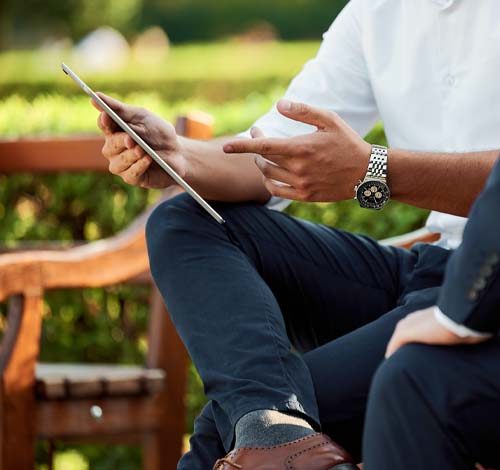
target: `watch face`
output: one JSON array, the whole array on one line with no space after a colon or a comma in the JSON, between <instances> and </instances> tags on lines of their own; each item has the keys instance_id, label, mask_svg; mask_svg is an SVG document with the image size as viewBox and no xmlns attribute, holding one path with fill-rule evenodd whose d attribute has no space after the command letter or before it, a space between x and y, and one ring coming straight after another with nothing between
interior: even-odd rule
<instances>
[{"instance_id":1,"label":"watch face","mask_svg":"<svg viewBox=\"0 0 500 470\"><path fill-rule=\"evenodd\" d=\"M357 189L357 199L362 207L374 209L382 209L386 205L390 198L390 192L389 188L385 182L378 180L368 180L359 185Z\"/></svg>"}]
</instances>

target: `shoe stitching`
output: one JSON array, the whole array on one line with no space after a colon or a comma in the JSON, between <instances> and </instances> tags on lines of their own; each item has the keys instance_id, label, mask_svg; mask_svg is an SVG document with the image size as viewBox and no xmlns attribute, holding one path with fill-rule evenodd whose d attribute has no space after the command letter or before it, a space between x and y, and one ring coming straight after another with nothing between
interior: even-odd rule
<instances>
[{"instance_id":1,"label":"shoe stitching","mask_svg":"<svg viewBox=\"0 0 500 470\"><path fill-rule=\"evenodd\" d=\"M281 448L289 447L294 445L298 443L313 439L313 438L317 438L319 434L315 434L313 435L307 436L303 438L298 439L294 441L288 442L283 444L277 445L270 447L248 447L237 449L240 450L253 450L270 451L274 449ZM327 443L329 442L327 441L323 441Z\"/></svg>"},{"instance_id":2,"label":"shoe stitching","mask_svg":"<svg viewBox=\"0 0 500 470\"><path fill-rule=\"evenodd\" d=\"M237 449L235 453L231 456L236 459L238 454L242 451L248 450L271 451L278 448L284 448L292 446L298 443L310 440L314 438L318 437L318 434L314 435L308 436L290 442L270 447L248 447ZM297 457L317 448L327 445L332 443L328 440L324 440L316 444L308 447L307 448L293 454L286 459L287 470L296 470L292 463ZM235 466L235 462L229 461L225 459L220 460L215 464L226 463ZM234 468L243 468L241 465ZM216 466L214 470L220 467Z\"/></svg>"},{"instance_id":3,"label":"shoe stitching","mask_svg":"<svg viewBox=\"0 0 500 470\"><path fill-rule=\"evenodd\" d=\"M292 462L298 457L310 451L323 446L330 444L330 442L326 440L324 441L319 443L315 445L302 450L288 457L287 461L286 462L287 466L287 470L294 470L295 468Z\"/></svg>"}]
</instances>

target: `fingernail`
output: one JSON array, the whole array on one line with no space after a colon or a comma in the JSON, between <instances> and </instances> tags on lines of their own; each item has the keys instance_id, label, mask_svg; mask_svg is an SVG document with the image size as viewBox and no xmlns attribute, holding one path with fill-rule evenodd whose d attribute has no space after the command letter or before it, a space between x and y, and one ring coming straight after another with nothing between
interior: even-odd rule
<instances>
[{"instance_id":1,"label":"fingernail","mask_svg":"<svg viewBox=\"0 0 500 470\"><path fill-rule=\"evenodd\" d=\"M224 148L224 152L229 153L233 153L234 149L235 148L231 145L225 145Z\"/></svg>"},{"instance_id":2,"label":"fingernail","mask_svg":"<svg viewBox=\"0 0 500 470\"><path fill-rule=\"evenodd\" d=\"M279 103L280 108L284 111L291 111L292 107L292 102L288 100L284 99L281 99Z\"/></svg>"}]
</instances>

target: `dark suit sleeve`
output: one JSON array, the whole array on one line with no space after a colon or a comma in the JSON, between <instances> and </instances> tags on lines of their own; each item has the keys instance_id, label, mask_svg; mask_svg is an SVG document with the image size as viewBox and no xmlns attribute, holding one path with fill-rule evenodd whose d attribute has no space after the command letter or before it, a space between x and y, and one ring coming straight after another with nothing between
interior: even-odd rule
<instances>
[{"instance_id":1,"label":"dark suit sleeve","mask_svg":"<svg viewBox=\"0 0 500 470\"><path fill-rule=\"evenodd\" d=\"M500 329L500 159L495 166L484 190L472 208L465 231L462 245L450 256L447 266L444 283L441 290L438 306L442 312L454 321L478 332L491 333L498 333Z\"/></svg>"}]
</instances>

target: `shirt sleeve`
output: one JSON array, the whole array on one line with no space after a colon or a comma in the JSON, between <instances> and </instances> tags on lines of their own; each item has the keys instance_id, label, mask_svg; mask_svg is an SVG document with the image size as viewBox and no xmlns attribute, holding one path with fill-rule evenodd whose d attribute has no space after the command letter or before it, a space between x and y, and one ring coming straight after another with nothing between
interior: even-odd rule
<instances>
[{"instance_id":1,"label":"shirt sleeve","mask_svg":"<svg viewBox=\"0 0 500 470\"><path fill-rule=\"evenodd\" d=\"M362 23L363 17L362 0L351 0L335 20L329 29L324 35L322 44L315 58L308 62L300 73L291 83L284 98L336 112L361 136L366 135L377 121L379 115L371 86L363 49ZM262 130L266 136L284 138L313 132L316 128L285 118L274 107L254 124ZM280 210L286 208L287 202L274 197L268 204L269 207ZM249 139L250 135L248 131L240 135Z\"/></svg>"},{"instance_id":2,"label":"shirt sleeve","mask_svg":"<svg viewBox=\"0 0 500 470\"><path fill-rule=\"evenodd\" d=\"M436 319L440 324L453 333L458 336L462 338L472 337L483 338L489 338L492 336L491 334L478 332L462 325L457 323L447 316L441 311L439 307L435 306L434 309L434 314Z\"/></svg>"}]
</instances>

